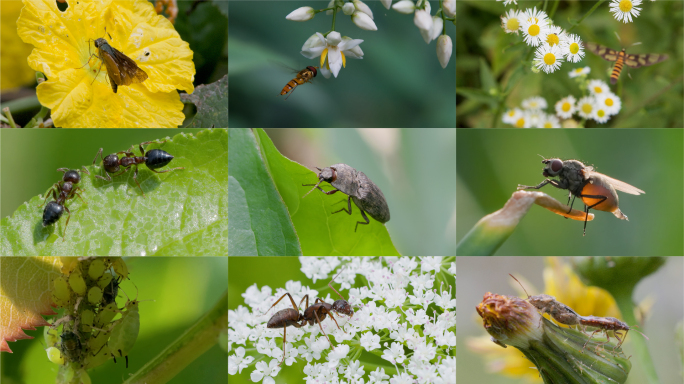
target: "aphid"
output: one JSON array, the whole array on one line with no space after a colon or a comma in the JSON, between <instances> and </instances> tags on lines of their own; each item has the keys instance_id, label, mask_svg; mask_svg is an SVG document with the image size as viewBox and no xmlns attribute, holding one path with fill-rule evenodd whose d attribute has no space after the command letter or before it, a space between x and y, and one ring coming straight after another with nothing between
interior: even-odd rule
<instances>
[{"instance_id":1,"label":"aphid","mask_svg":"<svg viewBox=\"0 0 684 384\"><path fill-rule=\"evenodd\" d=\"M104 305L107 305L115 302L115 300L118 295L119 285L119 281L116 279L111 279L108 285L107 284L102 292L102 301Z\"/></svg>"},{"instance_id":2,"label":"aphid","mask_svg":"<svg viewBox=\"0 0 684 384\"><path fill-rule=\"evenodd\" d=\"M107 73L113 92L117 93L118 86L128 86L134 83L141 83L148 78L147 73L140 68L133 60L109 44L105 38L99 38L94 41L95 46L98 50L99 56L95 54L91 54L89 45L89 57L88 62L81 67L89 64L91 58L94 56L101 60L101 63L93 81L93 83L101 71L102 64L104 63L106 68Z\"/></svg>"},{"instance_id":3,"label":"aphid","mask_svg":"<svg viewBox=\"0 0 684 384\"><path fill-rule=\"evenodd\" d=\"M128 353L133 347L138 336L140 326L139 309L137 297L136 299L127 302L122 313L122 317L118 320L112 329L108 344L113 356L125 357L126 363L126 368L128 368Z\"/></svg>"},{"instance_id":4,"label":"aphid","mask_svg":"<svg viewBox=\"0 0 684 384\"><path fill-rule=\"evenodd\" d=\"M296 87L311 81L317 74L317 67L309 66L296 73L296 77L291 80L285 85L280 94L281 96L289 93L291 95ZM289 98L289 95L285 98Z\"/></svg>"},{"instance_id":5,"label":"aphid","mask_svg":"<svg viewBox=\"0 0 684 384\"><path fill-rule=\"evenodd\" d=\"M348 207L334 212L332 214L344 211L351 215L352 211L351 200L358 207L365 222L358 221L355 227L355 233L359 224L368 225L370 222L365 213L366 212L373 218L381 223L387 223L390 219L390 214L388 206L384 196L379 187L375 184L362 172L358 171L346 164L335 164L323 169L316 167L320 172L318 175L319 182L315 184L301 184L304 186L315 186L302 197L304 197L316 188L328 195L333 194L340 191L348 195ZM324 181L330 183L335 189L327 192L319 186Z\"/></svg>"},{"instance_id":6,"label":"aphid","mask_svg":"<svg viewBox=\"0 0 684 384\"><path fill-rule=\"evenodd\" d=\"M43 228L52 224L58 221L66 210L69 215L63 231L63 241L65 240L64 235L71 215L70 211L65 205L66 201L77 196L83 200L77 190L84 190L76 185L80 182L80 176L77 170L70 170L67 168L61 168L56 171L65 172L61 181L53 185L47 192L44 203L41 206L45 204L51 192L54 200L48 203L43 212ZM83 167L84 172L90 173Z\"/></svg>"},{"instance_id":7,"label":"aphid","mask_svg":"<svg viewBox=\"0 0 684 384\"><path fill-rule=\"evenodd\" d=\"M541 162L546 165L542 174L546 177L556 177L560 180L546 179L536 186L518 185L517 190L532 189L539 189L549 183L556 188L569 190L568 201L571 210L575 197L580 197L585 205L585 211L584 236L586 232L586 227L589 209L611 212L619 219L628 220L627 216L622 213L618 205L618 196L616 190L635 195L639 195L645 192L631 185L594 171L593 166L587 166L576 160L562 160L556 158L552 159L545 159ZM569 202L572 195L572 204Z\"/></svg>"},{"instance_id":8,"label":"aphid","mask_svg":"<svg viewBox=\"0 0 684 384\"><path fill-rule=\"evenodd\" d=\"M119 171L121 167L125 168L119 173L113 176L119 176L128 171L131 166L135 166L135 170L133 178L140 189L144 196L145 194L137 180L138 170L138 165L143 163L152 171L158 173L165 173L173 170L184 169L184 167L179 167L161 171L155 170L167 165L175 157L170 154L160 149L155 149L151 150L146 153L142 146L156 141L147 141L138 145L141 152L142 156L136 156L133 152L135 145L131 146L128 151L122 151L108 155L103 158L102 155L103 148L100 148L93 161L94 166L99 155L101 158L106 172L104 177L97 175L94 177L107 181L112 181L112 177L108 173L115 173ZM119 154L124 154L126 157L118 158ZM158 143L164 143L164 141Z\"/></svg>"},{"instance_id":9,"label":"aphid","mask_svg":"<svg viewBox=\"0 0 684 384\"><path fill-rule=\"evenodd\" d=\"M618 79L624 64L625 64L633 68L638 68L642 66L648 66L656 64L667 59L669 55L663 54L626 54L624 48L619 52L596 43L588 42L584 44L587 49L604 59L608 61L616 61L610 77L611 84L615 84Z\"/></svg>"},{"instance_id":10,"label":"aphid","mask_svg":"<svg viewBox=\"0 0 684 384\"><path fill-rule=\"evenodd\" d=\"M71 331L64 331L61 336L61 349L62 355L66 357L68 361L75 362L80 361L81 357L82 347L81 343L80 338L77 334Z\"/></svg>"}]
</instances>

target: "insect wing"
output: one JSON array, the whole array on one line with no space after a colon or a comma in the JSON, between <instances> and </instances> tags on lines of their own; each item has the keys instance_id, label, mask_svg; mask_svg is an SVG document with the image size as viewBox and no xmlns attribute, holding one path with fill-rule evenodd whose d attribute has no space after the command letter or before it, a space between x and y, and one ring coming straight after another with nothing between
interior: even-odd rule
<instances>
[{"instance_id":1,"label":"insect wing","mask_svg":"<svg viewBox=\"0 0 684 384\"><path fill-rule=\"evenodd\" d=\"M599 44L591 42L588 42L584 44L587 49L606 60L611 61L616 61L618 57L618 52L614 50Z\"/></svg>"},{"instance_id":2,"label":"insect wing","mask_svg":"<svg viewBox=\"0 0 684 384\"><path fill-rule=\"evenodd\" d=\"M653 65L668 59L668 55L660 54L641 54L639 55L627 55L625 61L628 66L635 68L642 66L648 66Z\"/></svg>"},{"instance_id":3,"label":"insect wing","mask_svg":"<svg viewBox=\"0 0 684 384\"><path fill-rule=\"evenodd\" d=\"M149 77L143 70L139 68L135 62L127 56L108 44L100 46L100 52L101 56L104 60L110 79L119 86L143 82Z\"/></svg>"},{"instance_id":4,"label":"insect wing","mask_svg":"<svg viewBox=\"0 0 684 384\"><path fill-rule=\"evenodd\" d=\"M645 192L631 185L616 179L610 177L598 172L588 171L590 172L584 171L585 178L589 178L592 176L596 176L601 177L608 181L615 189L629 194L636 195L645 194Z\"/></svg>"}]
</instances>

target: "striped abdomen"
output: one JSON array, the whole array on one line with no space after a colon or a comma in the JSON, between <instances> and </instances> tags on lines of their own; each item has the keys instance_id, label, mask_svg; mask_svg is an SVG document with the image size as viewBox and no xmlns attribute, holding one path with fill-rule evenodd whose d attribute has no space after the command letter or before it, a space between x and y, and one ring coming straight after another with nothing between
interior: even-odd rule
<instances>
[{"instance_id":1,"label":"striped abdomen","mask_svg":"<svg viewBox=\"0 0 684 384\"><path fill-rule=\"evenodd\" d=\"M624 49L618 53L618 56L616 61L610 78L611 84L615 84L617 81L622 69L623 68L626 54L625 53L625 49Z\"/></svg>"},{"instance_id":2,"label":"striped abdomen","mask_svg":"<svg viewBox=\"0 0 684 384\"><path fill-rule=\"evenodd\" d=\"M291 91L296 87L310 81L317 75L317 71L316 67L309 66L297 73L296 77L288 82L279 95L284 95Z\"/></svg>"}]
</instances>

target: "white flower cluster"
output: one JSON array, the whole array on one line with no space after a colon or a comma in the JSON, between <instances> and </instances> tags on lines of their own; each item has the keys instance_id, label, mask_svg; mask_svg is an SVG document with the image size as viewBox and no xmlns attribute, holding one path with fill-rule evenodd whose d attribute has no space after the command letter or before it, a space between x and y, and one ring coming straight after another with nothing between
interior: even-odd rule
<instances>
[{"instance_id":1,"label":"white flower cluster","mask_svg":"<svg viewBox=\"0 0 684 384\"><path fill-rule=\"evenodd\" d=\"M314 282L339 274L332 284L339 291L349 289L347 301L355 309L352 318L333 312L337 324L328 317L319 324L287 328L287 344L284 364L290 366L297 360L306 360L302 381L308 383L392 383L456 383L455 336L455 278L456 268L454 258L432 257L415 258L327 257L299 257L302 272ZM252 286L242 295L248 308L240 306L235 310L229 310L228 336L229 374L233 375L254 365L250 378L255 382L273 383L281 368L278 365L283 357L283 349L276 347L276 340L283 338L283 329L266 329L266 324L272 314L292 306L287 296L270 311L270 307L287 291L297 303L307 294L311 298L317 298L318 292L297 281L288 281L284 288L278 288L274 295L271 288ZM388 362L388 374L381 366L367 373L358 358L365 351L370 351ZM327 304L339 298L335 292L323 299ZM321 327L334 343L334 350L325 336L320 334ZM354 287L357 275L361 276L362 286ZM246 356L245 348L256 351L253 356ZM436 280L440 281L439 287L434 287Z\"/></svg>"},{"instance_id":2,"label":"white flower cluster","mask_svg":"<svg viewBox=\"0 0 684 384\"><path fill-rule=\"evenodd\" d=\"M538 69L548 73L558 70L564 61L579 62L584 56L584 47L578 35L569 34L559 27L554 25L545 12L535 8L523 11L511 9L501 17L503 29L508 33L518 33L522 30L525 43L533 47L537 47L534 62Z\"/></svg>"},{"instance_id":3,"label":"white flower cluster","mask_svg":"<svg viewBox=\"0 0 684 384\"><path fill-rule=\"evenodd\" d=\"M440 10L436 11L435 16L430 16L431 10L431 6L429 0L417 0L415 3L410 0L401 0L391 6L395 11L405 14L414 14L414 23L419 30L424 41L428 44L437 38L437 54L441 67L446 68L452 54L453 44L450 36L446 35L444 27L443 18L438 15ZM444 15L454 19L455 11L456 0L443 0L441 10ZM391 0L385 0L387 1L391 3Z\"/></svg>"},{"instance_id":4,"label":"white flower cluster","mask_svg":"<svg viewBox=\"0 0 684 384\"><path fill-rule=\"evenodd\" d=\"M516 108L509 110L504 114L502 119L504 123L512 125L518 128L561 128L559 119L554 114L548 114L544 112L548 105L546 100L541 97L532 97L523 101L522 106L523 109Z\"/></svg>"}]
</instances>

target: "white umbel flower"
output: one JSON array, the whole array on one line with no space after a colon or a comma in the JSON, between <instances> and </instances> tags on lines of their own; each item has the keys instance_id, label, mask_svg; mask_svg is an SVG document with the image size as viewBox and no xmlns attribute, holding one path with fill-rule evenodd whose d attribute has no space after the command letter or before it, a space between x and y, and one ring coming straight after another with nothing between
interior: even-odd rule
<instances>
[{"instance_id":1,"label":"white umbel flower","mask_svg":"<svg viewBox=\"0 0 684 384\"><path fill-rule=\"evenodd\" d=\"M587 96L580 99L577 103L577 111L582 118L588 119L592 118L593 112L596 109L595 100L592 96Z\"/></svg>"},{"instance_id":2,"label":"white umbel flower","mask_svg":"<svg viewBox=\"0 0 684 384\"><path fill-rule=\"evenodd\" d=\"M506 33L514 33L518 34L521 28L522 23L521 13L514 9L509 9L507 13L501 17L502 27Z\"/></svg>"},{"instance_id":3,"label":"white umbel flower","mask_svg":"<svg viewBox=\"0 0 684 384\"><path fill-rule=\"evenodd\" d=\"M529 110L539 110L546 109L548 105L546 100L542 97L538 96L534 96L523 100L522 104L521 104L524 109Z\"/></svg>"},{"instance_id":4,"label":"white umbel flower","mask_svg":"<svg viewBox=\"0 0 684 384\"><path fill-rule=\"evenodd\" d=\"M610 4L610 12L613 13L616 20L621 21L625 23L632 23L632 17L636 18L639 14L641 10L638 6L642 4L642 0L612 0Z\"/></svg>"},{"instance_id":5,"label":"white umbel flower","mask_svg":"<svg viewBox=\"0 0 684 384\"><path fill-rule=\"evenodd\" d=\"M525 43L535 47L540 45L546 38L549 31L548 18L545 12L541 11L536 11L536 7L532 10L528 9L523 17L522 29Z\"/></svg>"},{"instance_id":6,"label":"white umbel flower","mask_svg":"<svg viewBox=\"0 0 684 384\"><path fill-rule=\"evenodd\" d=\"M575 63L581 61L585 54L584 51L584 47L578 35L571 34L561 43L561 47L567 61Z\"/></svg>"},{"instance_id":7,"label":"white umbel flower","mask_svg":"<svg viewBox=\"0 0 684 384\"><path fill-rule=\"evenodd\" d=\"M535 66L548 74L554 72L559 69L563 61L563 57L561 47L557 45L551 46L544 44L537 48L535 55Z\"/></svg>"},{"instance_id":8,"label":"white umbel flower","mask_svg":"<svg viewBox=\"0 0 684 384\"><path fill-rule=\"evenodd\" d=\"M591 69L587 66L586 66L582 68L577 68L573 70L569 73L569 77L572 78L574 78L583 75L589 74Z\"/></svg>"},{"instance_id":9,"label":"white umbel flower","mask_svg":"<svg viewBox=\"0 0 684 384\"><path fill-rule=\"evenodd\" d=\"M306 7L301 7L293 11L285 17L287 20L296 21L307 21L313 18L315 14L315 10L311 7L305 6Z\"/></svg>"},{"instance_id":10,"label":"white umbel flower","mask_svg":"<svg viewBox=\"0 0 684 384\"><path fill-rule=\"evenodd\" d=\"M592 95L598 95L605 94L610 92L610 89L608 85L604 81L596 79L589 81L588 86L587 86Z\"/></svg>"},{"instance_id":11,"label":"white umbel flower","mask_svg":"<svg viewBox=\"0 0 684 384\"><path fill-rule=\"evenodd\" d=\"M609 92L596 96L596 102L597 106L604 109L608 115L614 115L618 114L621 108L621 101L619 97L611 92Z\"/></svg>"},{"instance_id":12,"label":"white umbel flower","mask_svg":"<svg viewBox=\"0 0 684 384\"><path fill-rule=\"evenodd\" d=\"M568 119L572 117L572 116L575 111L575 105L576 99L571 95L570 95L558 101L555 105L555 110L557 115L564 119Z\"/></svg>"}]
</instances>

